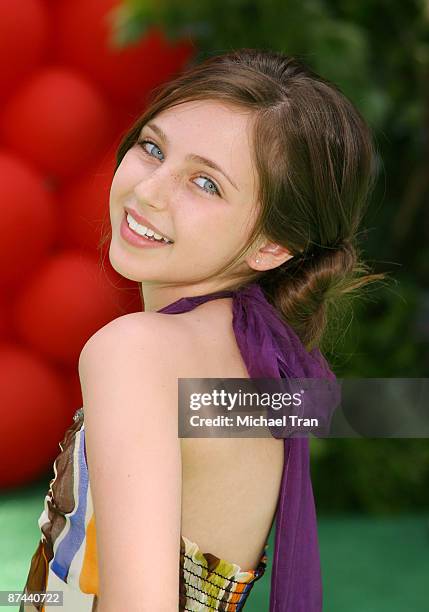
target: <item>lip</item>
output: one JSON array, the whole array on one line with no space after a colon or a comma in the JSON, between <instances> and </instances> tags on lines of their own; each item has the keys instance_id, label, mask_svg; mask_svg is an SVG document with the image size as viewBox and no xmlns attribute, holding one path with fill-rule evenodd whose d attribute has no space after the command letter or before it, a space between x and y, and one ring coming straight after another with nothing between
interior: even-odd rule
<instances>
[{"instance_id":1,"label":"lip","mask_svg":"<svg viewBox=\"0 0 429 612\"><path fill-rule=\"evenodd\" d=\"M163 236L169 240L173 243L174 241L166 234L165 234L148 221L147 219L138 213L133 209L129 207L124 207L125 211L131 215L138 223L152 230L156 233Z\"/></svg>"},{"instance_id":2,"label":"lip","mask_svg":"<svg viewBox=\"0 0 429 612\"><path fill-rule=\"evenodd\" d=\"M120 234L123 239L128 243L135 247L144 248L163 248L171 245L167 242L155 240L151 240L134 232L129 226L127 220L127 215L126 210L121 223L120 230Z\"/></svg>"}]
</instances>

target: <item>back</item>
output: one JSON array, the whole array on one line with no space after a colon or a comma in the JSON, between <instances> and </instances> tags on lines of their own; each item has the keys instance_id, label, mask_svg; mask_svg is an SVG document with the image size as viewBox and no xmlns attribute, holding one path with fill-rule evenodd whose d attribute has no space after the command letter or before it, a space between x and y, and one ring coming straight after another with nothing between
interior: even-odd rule
<instances>
[{"instance_id":1,"label":"back","mask_svg":"<svg viewBox=\"0 0 429 612\"><path fill-rule=\"evenodd\" d=\"M255 568L260 557L272 525L279 496L284 458L284 439L262 438L181 438L183 470L182 495L182 534L197 543L202 551L209 551L219 557L235 563L246 569ZM232 298L225 298L206 302L190 311L168 318L176 321L177 345L181 352L178 362L178 378L250 378L237 344L232 324Z\"/></svg>"}]
</instances>

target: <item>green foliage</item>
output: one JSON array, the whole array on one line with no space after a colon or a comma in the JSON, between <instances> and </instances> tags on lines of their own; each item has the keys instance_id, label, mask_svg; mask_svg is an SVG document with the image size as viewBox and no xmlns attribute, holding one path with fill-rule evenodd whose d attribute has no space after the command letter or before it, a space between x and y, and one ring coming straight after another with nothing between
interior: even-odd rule
<instances>
[{"instance_id":1,"label":"green foliage","mask_svg":"<svg viewBox=\"0 0 429 612\"><path fill-rule=\"evenodd\" d=\"M199 49L196 62L212 55L243 47L275 49L296 56L325 77L335 82L360 110L372 128L378 153L379 177L364 225L368 229L361 235L365 259L377 265L375 272L389 272L395 282L363 293L339 324L337 340L327 356L339 377L427 377L429 369L429 315L428 311L429 279L429 208L424 206L429 192L428 110L429 54L428 9L423 0L218 0L125 0L119 10L112 15L115 25L114 45L134 44L151 26L160 26L171 41L189 36ZM350 440L311 440L313 478L318 508L329 511L356 510L371 512L411 510L428 506L429 446L425 440Z\"/></svg>"},{"instance_id":2,"label":"green foliage","mask_svg":"<svg viewBox=\"0 0 429 612\"><path fill-rule=\"evenodd\" d=\"M349 329L343 337L338 336L338 341L326 355L338 377L371 377L375 378L404 377L426 377L429 369L429 357L426 343L419 338L418 313L420 294L417 286L404 277L401 281L396 277L396 284L383 287L354 300L349 316L352 322L348 321Z\"/></svg>"},{"instance_id":3,"label":"green foliage","mask_svg":"<svg viewBox=\"0 0 429 612\"><path fill-rule=\"evenodd\" d=\"M119 46L131 44L140 38L153 26L161 26L167 37L172 41L189 36L196 42L202 56L247 46L275 49L297 55L327 78L339 84L345 93L349 95L373 125L381 125L383 120L392 109L392 103L403 94L409 94L407 83L412 75L397 80L398 69L404 68L408 60L412 60L414 77L422 76L428 64L429 49L426 29L422 22L423 8L419 2L392 3L369 0L358 2L352 0L323 2L319 0L218 0L214 2L199 0L125 0L113 16L115 26L114 41ZM420 100L415 97L413 105L410 100L402 120L413 124L421 118ZM398 39L406 46L398 45Z\"/></svg>"},{"instance_id":4,"label":"green foliage","mask_svg":"<svg viewBox=\"0 0 429 612\"><path fill-rule=\"evenodd\" d=\"M312 465L311 469L314 492L318 510L325 513L338 512L354 512L391 514L401 512L413 512L427 509L429 504L429 445L426 440L402 439L311 439Z\"/></svg>"}]
</instances>

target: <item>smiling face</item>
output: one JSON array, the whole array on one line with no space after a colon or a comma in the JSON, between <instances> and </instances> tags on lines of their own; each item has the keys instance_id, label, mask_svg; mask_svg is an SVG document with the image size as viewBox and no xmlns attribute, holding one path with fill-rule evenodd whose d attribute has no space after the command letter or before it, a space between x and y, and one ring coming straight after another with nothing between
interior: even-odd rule
<instances>
[{"instance_id":1,"label":"smiling face","mask_svg":"<svg viewBox=\"0 0 429 612\"><path fill-rule=\"evenodd\" d=\"M244 245L253 227L257 211L257 179L252 160L250 143L251 115L217 101L204 100L188 102L161 112L142 128L138 141L125 155L115 174L110 190L110 215L112 234L109 255L113 268L123 276L141 283L146 309L155 310L183 296L198 295L218 290L228 284L228 277L217 276L207 281L198 280L212 274L231 260ZM126 209L135 211L160 233L172 240L172 244L139 245L130 243L120 230L126 216ZM246 255L234 270L244 274L250 272L251 255ZM163 283L180 282L181 287L166 287ZM194 156L204 157L212 163L199 159Z\"/></svg>"}]
</instances>

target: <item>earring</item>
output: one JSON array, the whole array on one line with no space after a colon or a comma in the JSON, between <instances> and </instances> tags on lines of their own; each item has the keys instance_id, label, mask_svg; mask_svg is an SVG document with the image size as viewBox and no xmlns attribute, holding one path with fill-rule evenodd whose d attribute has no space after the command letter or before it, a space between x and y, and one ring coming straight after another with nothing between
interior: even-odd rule
<instances>
[{"instance_id":1,"label":"earring","mask_svg":"<svg viewBox=\"0 0 429 612\"><path fill-rule=\"evenodd\" d=\"M260 263L258 262L261 260L257 259L255 261L256 263Z\"/></svg>"}]
</instances>

